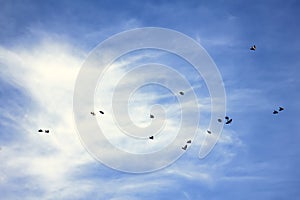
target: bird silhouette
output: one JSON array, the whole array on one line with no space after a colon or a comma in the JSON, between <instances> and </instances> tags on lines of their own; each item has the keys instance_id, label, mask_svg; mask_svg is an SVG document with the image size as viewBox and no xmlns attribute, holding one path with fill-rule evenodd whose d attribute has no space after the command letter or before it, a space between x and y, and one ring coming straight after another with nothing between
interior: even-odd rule
<instances>
[{"instance_id":1,"label":"bird silhouette","mask_svg":"<svg viewBox=\"0 0 300 200\"><path fill-rule=\"evenodd\" d=\"M91 115L95 116L95 113L94 112L90 112Z\"/></svg>"},{"instance_id":2,"label":"bird silhouette","mask_svg":"<svg viewBox=\"0 0 300 200\"><path fill-rule=\"evenodd\" d=\"M211 131L207 130L207 133L211 134Z\"/></svg>"},{"instance_id":3,"label":"bird silhouette","mask_svg":"<svg viewBox=\"0 0 300 200\"><path fill-rule=\"evenodd\" d=\"M223 119L218 119L218 123L219 121L221 124L222 120Z\"/></svg>"},{"instance_id":4,"label":"bird silhouette","mask_svg":"<svg viewBox=\"0 0 300 200\"><path fill-rule=\"evenodd\" d=\"M99 111L100 114L104 114L104 112L103 111Z\"/></svg>"},{"instance_id":5,"label":"bird silhouette","mask_svg":"<svg viewBox=\"0 0 300 200\"><path fill-rule=\"evenodd\" d=\"M279 111L275 110L274 109L273 114L278 114L278 112Z\"/></svg>"},{"instance_id":6,"label":"bird silhouette","mask_svg":"<svg viewBox=\"0 0 300 200\"><path fill-rule=\"evenodd\" d=\"M186 142L190 144L191 142L191 140L189 140Z\"/></svg>"},{"instance_id":7,"label":"bird silhouette","mask_svg":"<svg viewBox=\"0 0 300 200\"><path fill-rule=\"evenodd\" d=\"M38 132L43 132L43 130L41 129L39 129Z\"/></svg>"},{"instance_id":8,"label":"bird silhouette","mask_svg":"<svg viewBox=\"0 0 300 200\"><path fill-rule=\"evenodd\" d=\"M232 121L232 119L230 119L224 124L230 124Z\"/></svg>"},{"instance_id":9,"label":"bird silhouette","mask_svg":"<svg viewBox=\"0 0 300 200\"><path fill-rule=\"evenodd\" d=\"M184 95L184 92L182 91L179 92L180 95Z\"/></svg>"},{"instance_id":10,"label":"bird silhouette","mask_svg":"<svg viewBox=\"0 0 300 200\"><path fill-rule=\"evenodd\" d=\"M283 111L285 109L283 107L279 107L279 111Z\"/></svg>"},{"instance_id":11,"label":"bird silhouette","mask_svg":"<svg viewBox=\"0 0 300 200\"><path fill-rule=\"evenodd\" d=\"M154 116L155 115L150 114L150 118L152 118L153 120Z\"/></svg>"},{"instance_id":12,"label":"bird silhouette","mask_svg":"<svg viewBox=\"0 0 300 200\"><path fill-rule=\"evenodd\" d=\"M187 145L186 144L185 146L181 148L184 150L188 149L187 148Z\"/></svg>"},{"instance_id":13,"label":"bird silhouette","mask_svg":"<svg viewBox=\"0 0 300 200\"><path fill-rule=\"evenodd\" d=\"M226 123L224 124L230 124L232 122L232 118L231 120L228 116L225 116Z\"/></svg>"},{"instance_id":14,"label":"bird silhouette","mask_svg":"<svg viewBox=\"0 0 300 200\"><path fill-rule=\"evenodd\" d=\"M250 47L250 50L255 51L256 50L256 46L254 45Z\"/></svg>"},{"instance_id":15,"label":"bird silhouette","mask_svg":"<svg viewBox=\"0 0 300 200\"><path fill-rule=\"evenodd\" d=\"M45 130L45 133L49 133L50 131L49 130Z\"/></svg>"},{"instance_id":16,"label":"bird silhouette","mask_svg":"<svg viewBox=\"0 0 300 200\"><path fill-rule=\"evenodd\" d=\"M154 138L154 136L150 136L149 139L153 140Z\"/></svg>"}]
</instances>

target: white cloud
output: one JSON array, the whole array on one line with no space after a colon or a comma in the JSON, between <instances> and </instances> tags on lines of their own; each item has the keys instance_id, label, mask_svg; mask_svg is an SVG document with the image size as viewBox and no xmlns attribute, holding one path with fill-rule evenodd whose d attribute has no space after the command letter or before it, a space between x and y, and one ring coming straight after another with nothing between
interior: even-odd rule
<instances>
[{"instance_id":1,"label":"white cloud","mask_svg":"<svg viewBox=\"0 0 300 200\"><path fill-rule=\"evenodd\" d=\"M22 141L18 139L16 134L15 142L3 147L1 159L1 167L6 173L6 180L20 177L33 176L40 181L39 186L46 190L51 190L51 188L59 188L67 178L74 167L93 161L83 148L76 134L72 114L72 99L74 83L82 60L79 56L74 56L74 52L71 47L65 44L52 41L44 40L39 44L28 49L18 48L11 50L0 48L1 62L5 64L2 77L11 84L27 93L38 105L32 107L25 116L14 115L7 113L5 117L13 119L17 126L23 129L16 129L23 132ZM39 128L46 129L50 129L50 134L37 134ZM7 109L13 111L15 107ZM82 55L80 51L75 52Z\"/></svg>"},{"instance_id":2,"label":"white cloud","mask_svg":"<svg viewBox=\"0 0 300 200\"><path fill-rule=\"evenodd\" d=\"M147 185L157 189L174 184L173 179L179 178L190 179L199 179L204 182L213 182L211 174L207 172L205 166L200 173L195 161L185 165L184 170L179 166L174 165L165 170L138 178L133 177L116 180L99 179L86 181L81 184L71 179L76 178L75 170L82 166L96 162L84 149L76 133L76 129L73 118L72 100L75 81L81 65L86 54L65 43L56 42L48 38L38 44L26 49L17 47L10 49L0 48L0 60L5 66L1 76L13 85L26 92L37 104L20 119L6 111L5 117L14 120L24 133L24 140L15 139L15 144L5 145L1 151L0 163L4 163L0 167L6 173L0 177L0 187L19 177L31 177L28 183L32 188L35 181L39 188L45 191L44 199L57 199L57 191L62 191L62 197L67 199L72 196L74 191L80 191L83 195L98 189L95 185L99 185L104 195L112 194L111 188L116 186L120 189L118 193L112 195L112 199L134 199L133 193L138 192ZM134 105L131 112L147 112L147 117L154 99L161 98L166 98L170 96L152 91L148 100L144 104L145 93L137 93L134 100ZM179 124L178 117L166 118L166 136L160 142L150 147L154 149L172 139L178 130ZM129 62L123 60L112 67L113 71L104 88L104 93L112 92L114 83L126 70L120 66ZM105 118L100 121L108 132L116 132L115 124ZM132 114L131 116L137 124L148 125L147 119L140 114ZM179 109L174 102L166 107L167 116L172 116L177 113ZM184 132L191 132L195 129L192 124L184 123ZM185 102L181 106L193 113L193 105L189 102ZM39 128L50 129L50 134L37 134ZM144 74L133 80L133 85L136 81L146 79L149 74ZM221 142L230 143L235 141L229 136L221 139ZM110 103L106 95L99 105ZM207 99L201 106L201 109L207 112ZM124 141L122 137L117 136L110 139L116 139L119 144ZM136 144L132 148L137 150L146 145ZM155 182L150 179L159 176L164 177ZM124 148L132 146L125 139ZM140 58L132 58L131 62L140 61ZM126 113L118 113L122 118L126 117ZM85 174L87 171L80 171L79 174ZM109 116L109 109L104 116ZM182 135L182 142L187 139ZM183 144L178 144L179 149ZM159 74L164 78L165 74ZM170 83L176 86L176 82ZM190 92L186 92L187 97Z\"/></svg>"}]
</instances>

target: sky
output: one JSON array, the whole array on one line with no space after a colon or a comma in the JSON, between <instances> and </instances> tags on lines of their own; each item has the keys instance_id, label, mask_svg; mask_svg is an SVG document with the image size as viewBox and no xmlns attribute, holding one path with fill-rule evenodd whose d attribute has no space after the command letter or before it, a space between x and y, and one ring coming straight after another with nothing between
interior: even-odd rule
<instances>
[{"instance_id":1,"label":"sky","mask_svg":"<svg viewBox=\"0 0 300 200\"><path fill-rule=\"evenodd\" d=\"M33 1L0 0L0 172L0 194L3 199L48 199L76 200L89 199L129 200L148 199L223 199L300 199L300 175L300 126L298 121L300 109L299 57L300 53L299 2L295 0L236 1L232 0L196 1L78 1ZM95 91L95 109L104 108L105 115L90 116L91 105L82 106L85 118L98 123L112 145L130 153L158 152L174 140L181 155L176 161L158 171L136 174L116 170L98 161L86 148L81 139L77 129L80 124L89 129L89 122L75 120L73 107L75 86L83 65L99 44L112 36L121 32L144 27L157 27L175 30L191 38L202 46L214 62L222 78L226 94L226 114L234 120L230 125L225 125L215 146L205 158L199 160L198 153L202 143L207 136L206 130L210 121L211 98L205 81L188 62L173 54L157 49L144 49L119 57L109 68ZM170 77L169 72L153 70L147 66L141 69L148 73L134 73L134 67L155 62L169 66L189 82L190 88L186 89L184 98L188 98L192 90L196 96L197 109L188 101L183 101L177 91L171 91L166 87L149 84L127 93L132 85L156 78L166 84L180 90L181 84ZM156 113L155 118L164 118L163 131L155 136L155 140L133 142L121 129L126 129L127 123L121 123L129 117L135 125L144 128L152 124L148 114L152 111ZM129 165L125 157L120 157L105 149L105 141L98 144L108 158ZM190 136L195 134L192 143L186 151L180 150L186 139L184 134L176 136L180 128ZM116 105L125 105L125 107L111 106L111 99L115 91L119 91ZM142 164L147 165L168 159L162 156ZM271 113L281 105L286 109L275 116ZM186 122L182 123L182 110L188 113ZM195 126L195 112L199 108L199 121ZM50 134L38 133L38 129L50 129ZM254 43L257 47L256 51L248 50ZM159 105L162 109L153 110L153 105ZM141 164L132 162L133 167ZM114 111L115 107L122 109Z\"/></svg>"}]
</instances>

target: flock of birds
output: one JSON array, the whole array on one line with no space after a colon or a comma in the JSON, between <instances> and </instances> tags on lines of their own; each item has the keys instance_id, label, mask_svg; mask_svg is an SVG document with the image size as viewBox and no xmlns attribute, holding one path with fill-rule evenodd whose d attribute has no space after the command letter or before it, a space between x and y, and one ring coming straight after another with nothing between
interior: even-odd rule
<instances>
[{"instance_id":1,"label":"flock of birds","mask_svg":"<svg viewBox=\"0 0 300 200\"><path fill-rule=\"evenodd\" d=\"M51 132L49 130L45 130L39 129L38 132L42 132L49 133Z\"/></svg>"},{"instance_id":2,"label":"flock of birds","mask_svg":"<svg viewBox=\"0 0 300 200\"><path fill-rule=\"evenodd\" d=\"M90 112L91 115L95 116L96 115L95 112ZM100 110L99 113L103 115L104 113L104 112Z\"/></svg>"},{"instance_id":3,"label":"flock of birds","mask_svg":"<svg viewBox=\"0 0 300 200\"><path fill-rule=\"evenodd\" d=\"M285 109L283 107L279 107L278 111L276 110L273 111L273 114L277 114Z\"/></svg>"},{"instance_id":4,"label":"flock of birds","mask_svg":"<svg viewBox=\"0 0 300 200\"><path fill-rule=\"evenodd\" d=\"M228 125L232 123L233 119L227 116L225 116L225 124ZM192 143L192 140L188 140L184 146L180 148L182 148L182 150L187 150L188 145ZM285 109L283 107L279 107L278 110L274 110L273 113L273 114L277 114ZM49 130L45 130L39 129L38 132L50 133L50 131ZM254 45L250 47L251 52L256 50L256 45ZM223 120L219 118L219 119L216 120L220 123L224 122L223 121ZM154 136L152 135L153 136L149 136L150 141L151 140L154 140ZM154 119L154 115L152 114L150 114L150 119ZM91 115L96 116L96 113L94 112L90 112ZM207 130L208 135L213 133L209 130ZM179 92L180 95L184 95L184 92L182 91ZM102 116L104 113L104 112L100 110L99 112Z\"/></svg>"}]
</instances>

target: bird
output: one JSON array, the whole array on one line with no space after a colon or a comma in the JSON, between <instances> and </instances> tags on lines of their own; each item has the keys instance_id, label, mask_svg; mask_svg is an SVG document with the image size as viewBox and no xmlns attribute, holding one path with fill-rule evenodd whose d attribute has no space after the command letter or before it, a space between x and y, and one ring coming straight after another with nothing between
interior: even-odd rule
<instances>
[{"instance_id":1,"label":"bird","mask_svg":"<svg viewBox=\"0 0 300 200\"><path fill-rule=\"evenodd\" d=\"M283 107L279 107L279 111L283 111L285 109Z\"/></svg>"},{"instance_id":2,"label":"bird","mask_svg":"<svg viewBox=\"0 0 300 200\"><path fill-rule=\"evenodd\" d=\"M50 131L49 130L45 130L45 133L49 133Z\"/></svg>"},{"instance_id":3,"label":"bird","mask_svg":"<svg viewBox=\"0 0 300 200\"><path fill-rule=\"evenodd\" d=\"M256 45L254 45L250 47L250 50L255 51L256 49Z\"/></svg>"},{"instance_id":4,"label":"bird","mask_svg":"<svg viewBox=\"0 0 300 200\"><path fill-rule=\"evenodd\" d=\"M230 124L232 121L232 119L230 119L224 124Z\"/></svg>"},{"instance_id":5,"label":"bird","mask_svg":"<svg viewBox=\"0 0 300 200\"><path fill-rule=\"evenodd\" d=\"M150 114L150 118L154 118L154 115Z\"/></svg>"},{"instance_id":6,"label":"bird","mask_svg":"<svg viewBox=\"0 0 300 200\"><path fill-rule=\"evenodd\" d=\"M39 129L38 132L43 132L43 130L41 129Z\"/></svg>"},{"instance_id":7,"label":"bird","mask_svg":"<svg viewBox=\"0 0 300 200\"><path fill-rule=\"evenodd\" d=\"M149 139L153 140L154 138L154 136L150 136Z\"/></svg>"},{"instance_id":8,"label":"bird","mask_svg":"<svg viewBox=\"0 0 300 200\"><path fill-rule=\"evenodd\" d=\"M226 123L224 124L230 124L232 122L232 118L231 120L228 116L225 116Z\"/></svg>"},{"instance_id":9,"label":"bird","mask_svg":"<svg viewBox=\"0 0 300 200\"><path fill-rule=\"evenodd\" d=\"M211 134L211 131L207 130L207 133Z\"/></svg>"},{"instance_id":10,"label":"bird","mask_svg":"<svg viewBox=\"0 0 300 200\"><path fill-rule=\"evenodd\" d=\"M182 91L179 92L180 95L184 95L184 92Z\"/></svg>"},{"instance_id":11,"label":"bird","mask_svg":"<svg viewBox=\"0 0 300 200\"><path fill-rule=\"evenodd\" d=\"M90 112L91 115L95 116L95 113L94 112Z\"/></svg>"},{"instance_id":12,"label":"bird","mask_svg":"<svg viewBox=\"0 0 300 200\"><path fill-rule=\"evenodd\" d=\"M218 119L218 123L219 121L221 124L222 120L223 119Z\"/></svg>"},{"instance_id":13,"label":"bird","mask_svg":"<svg viewBox=\"0 0 300 200\"><path fill-rule=\"evenodd\" d=\"M186 142L190 144L191 142L191 140L189 140Z\"/></svg>"},{"instance_id":14,"label":"bird","mask_svg":"<svg viewBox=\"0 0 300 200\"><path fill-rule=\"evenodd\" d=\"M104 114L104 112L103 111L99 111L100 114Z\"/></svg>"},{"instance_id":15,"label":"bird","mask_svg":"<svg viewBox=\"0 0 300 200\"><path fill-rule=\"evenodd\" d=\"M181 148L184 150L188 149L187 148L187 145L186 144L185 146Z\"/></svg>"},{"instance_id":16,"label":"bird","mask_svg":"<svg viewBox=\"0 0 300 200\"><path fill-rule=\"evenodd\" d=\"M279 111L275 110L274 109L273 114L278 114L278 112Z\"/></svg>"}]
</instances>

